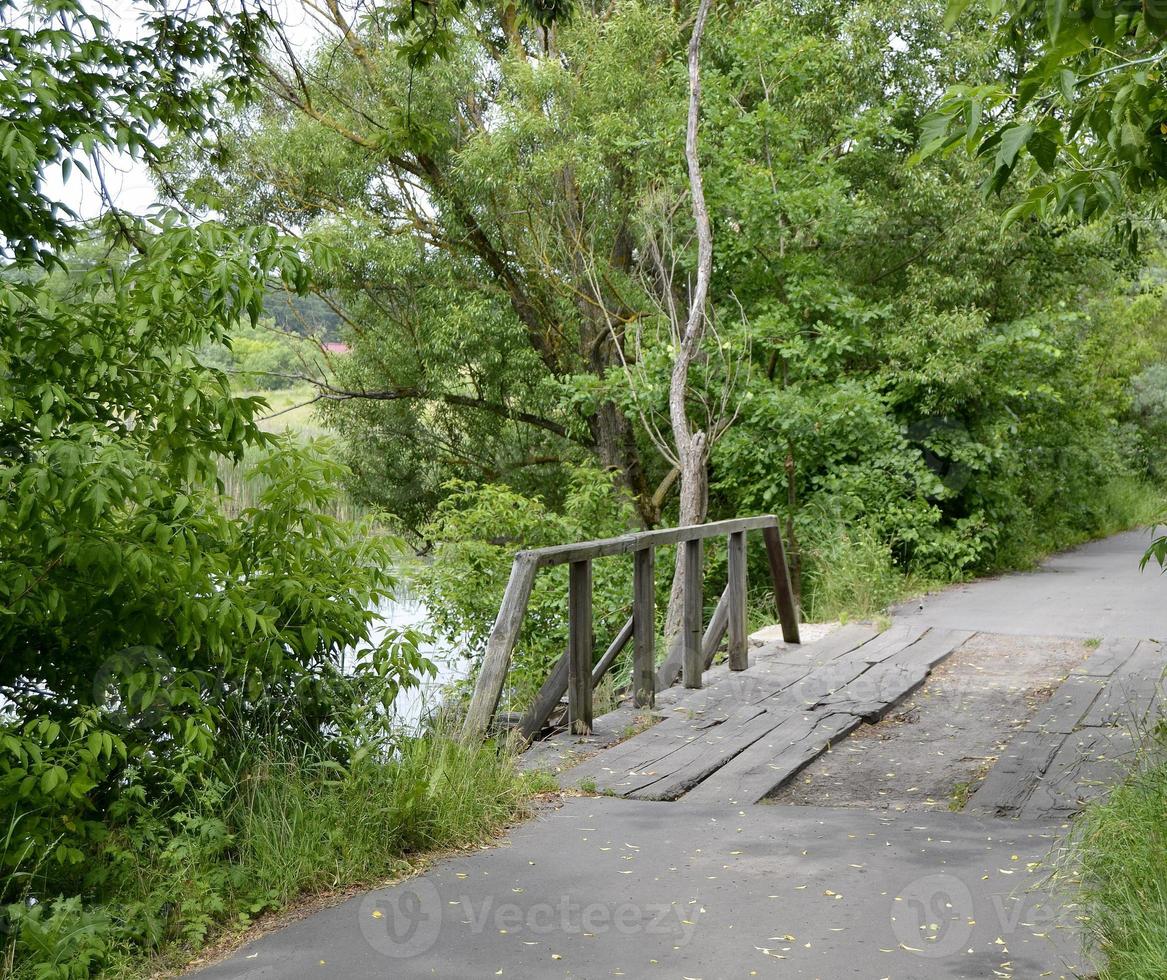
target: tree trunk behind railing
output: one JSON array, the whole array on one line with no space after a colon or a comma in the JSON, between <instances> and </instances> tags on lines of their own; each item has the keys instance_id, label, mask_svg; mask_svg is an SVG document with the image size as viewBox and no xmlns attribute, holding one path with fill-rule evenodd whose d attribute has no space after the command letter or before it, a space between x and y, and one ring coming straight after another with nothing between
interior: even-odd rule
<instances>
[{"instance_id":1,"label":"tree trunk behind railing","mask_svg":"<svg viewBox=\"0 0 1167 980\"><path fill-rule=\"evenodd\" d=\"M708 502L708 459L710 448L709 434L692 424L687 408L690 367L700 351L707 324L707 307L713 256L712 230L705 199L698 147L698 132L701 100L700 47L712 0L700 0L688 51L689 103L685 147L692 208L698 247L696 279L670 380L669 402L670 422L678 459L681 526L704 523ZM686 585L685 548L677 548L673 586L666 618L666 635L670 640L681 630L683 617L683 596Z\"/></svg>"}]
</instances>

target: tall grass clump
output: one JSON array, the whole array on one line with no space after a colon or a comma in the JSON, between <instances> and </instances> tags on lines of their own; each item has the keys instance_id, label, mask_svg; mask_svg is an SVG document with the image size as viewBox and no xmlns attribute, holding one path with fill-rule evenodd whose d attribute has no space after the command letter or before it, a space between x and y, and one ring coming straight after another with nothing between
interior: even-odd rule
<instances>
[{"instance_id":1,"label":"tall grass clump","mask_svg":"<svg viewBox=\"0 0 1167 980\"><path fill-rule=\"evenodd\" d=\"M879 614L892 602L904 593L905 576L896 566L889 548L874 531L861 523L847 528L840 528L837 534L823 536L803 550L802 602L804 619L815 623L842 618L864 618Z\"/></svg>"},{"instance_id":2,"label":"tall grass clump","mask_svg":"<svg viewBox=\"0 0 1167 980\"><path fill-rule=\"evenodd\" d=\"M1105 961L1098 974L1098 980L1157 980L1167 976L1167 761L1164 757L1164 738L1161 730L1131 775L1104 800L1088 806L1075 823L1067 853L1066 868L1088 914L1088 936Z\"/></svg>"},{"instance_id":3,"label":"tall grass clump","mask_svg":"<svg viewBox=\"0 0 1167 980\"><path fill-rule=\"evenodd\" d=\"M492 745L467 746L440 733L401 741L391 759L368 758L344 768L310 749L294 749L273 740L256 749L239 769L208 781L182 806L164 816L144 817L112 830L99 855L105 869L89 895L57 900L37 893L37 868L30 866L22 899L5 908L6 946L0 953L0 976L21 980L130 975L179 966L207 944L303 897L379 883L408 871L431 854L484 842L521 815L532 794L547 788L538 778L518 772L512 755Z\"/></svg>"}]
</instances>

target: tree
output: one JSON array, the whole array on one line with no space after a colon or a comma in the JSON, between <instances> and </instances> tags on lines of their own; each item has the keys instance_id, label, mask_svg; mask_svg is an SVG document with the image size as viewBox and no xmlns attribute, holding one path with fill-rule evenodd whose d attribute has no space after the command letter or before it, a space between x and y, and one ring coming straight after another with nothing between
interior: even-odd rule
<instances>
[{"instance_id":1,"label":"tree","mask_svg":"<svg viewBox=\"0 0 1167 980\"><path fill-rule=\"evenodd\" d=\"M331 36L309 55L295 53L266 61L268 98L259 114L238 117L201 159L184 149L176 181L192 199L246 223L268 215L286 229L332 245L343 259L320 279L324 293L343 311L355 350L330 390L321 390L337 424L351 433L360 488L415 528L425 522L450 479L505 480L522 490L558 496L563 464L591 460L618 472L643 524L659 522L669 468L645 455L646 444L614 390L623 363L625 326L642 312L635 289L637 204L647 182L680 176L679 169L663 173L611 128L631 113L649 133L683 115L670 48L681 27L667 7L622 6L599 16L582 10L569 26L549 31L509 3L472 8L466 28L453 34L441 58L415 61L410 43L387 24L394 5L373 6L351 19L330 7ZM629 67L647 57L648 89L629 85Z\"/></svg>"},{"instance_id":2,"label":"tree","mask_svg":"<svg viewBox=\"0 0 1167 980\"><path fill-rule=\"evenodd\" d=\"M1155 190L1167 172L1167 98L1159 81L1167 54L1163 39L1167 26L1167 11L1158 3L1053 1L1049 2L990 0L979 12L986 26L994 30L1002 77L982 83L963 82L948 88L925 123L921 139L921 158L958 145L989 164L985 192L999 193L1016 172L1031 184L1006 216L1009 221L1031 214L1048 219L1069 215L1085 221L1122 207L1142 193ZM951 26L968 8L971 0L950 0L946 21ZM1120 216L1132 236L1138 233L1129 214Z\"/></svg>"},{"instance_id":3,"label":"tree","mask_svg":"<svg viewBox=\"0 0 1167 980\"><path fill-rule=\"evenodd\" d=\"M999 193L1016 176L1025 182L1024 196L1006 213L1006 223L1031 215L1047 221L1067 216L1086 222L1114 212L1120 233L1135 249L1147 206L1154 208L1167 168L1167 95L1161 82L1167 55L1167 10L1160 2L1019 1L989 0L986 10L994 27L1006 80L980 84L963 83L949 87L925 123L918 158L958 146L990 165L983 185L986 193ZM945 23L953 25L969 6L970 0L950 0ZM1155 540L1143 559L1167 557L1167 536Z\"/></svg>"},{"instance_id":4,"label":"tree","mask_svg":"<svg viewBox=\"0 0 1167 980\"><path fill-rule=\"evenodd\" d=\"M41 894L81 894L105 873L94 856L111 828L147 813L166 814L218 767L239 761L261 732L316 746L342 763L375 745L385 705L426 666L409 642L390 637L369 651L353 677L341 671L343 650L366 642L375 604L392 591L393 542L320 513L342 471L317 450L298 451L258 429L261 400L234 396L225 375L202 364L198 352L209 342L227 346L232 329L259 316L268 280L302 292L307 278L300 248L268 228L229 230L216 221L193 225L171 210L141 220L113 209L87 226L68 221L41 181L46 167L67 165L97 173L101 149L119 147L156 160L155 123L205 128L200 112L224 97L246 95L246 79L234 58L256 38L250 17L155 5L143 39L125 42L80 2L44 0L6 19L0 52L0 95L7 103L6 189L18 194L21 208L4 212L4 236L13 257L0 274L0 798L8 831L0 850L0 899L12 900L30 876ZM230 520L221 506L218 465L247 456L268 486L256 504ZM73 245L86 241L86 261L73 266Z\"/></svg>"}]
</instances>

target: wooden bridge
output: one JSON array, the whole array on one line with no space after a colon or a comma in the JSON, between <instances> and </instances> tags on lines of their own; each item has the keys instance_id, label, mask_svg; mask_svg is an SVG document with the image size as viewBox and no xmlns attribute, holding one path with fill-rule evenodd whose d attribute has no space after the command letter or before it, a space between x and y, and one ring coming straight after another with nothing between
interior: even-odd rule
<instances>
[{"instance_id":1,"label":"wooden bridge","mask_svg":"<svg viewBox=\"0 0 1167 980\"><path fill-rule=\"evenodd\" d=\"M748 531L761 531L765 543L775 598L785 641L799 643L796 605L776 516L762 516L628 534L620 537L521 551L516 556L463 728L463 740L481 739L489 729L502 693L536 575L541 568L569 564L568 646L517 727L528 740L541 730L567 690L569 727L577 736L590 734L593 722L593 690L631 639L634 643L632 684L635 706L652 708L657 691L670 687L680 674L685 688L700 689L703 675L727 632L729 669L739 671L747 669L746 595L747 583L746 547ZM597 663L595 659L592 608L592 561L631 554L633 558L632 614ZM655 550L661 546L683 547L685 578L681 635L658 670L656 663ZM728 539L727 585L717 604L707 630L703 630L704 540L722 535Z\"/></svg>"},{"instance_id":2,"label":"wooden bridge","mask_svg":"<svg viewBox=\"0 0 1167 980\"><path fill-rule=\"evenodd\" d=\"M518 552L465 725L465 737L480 738L491 726L536 574L540 568L569 563L568 646L516 727L528 743L543 731L567 691L567 726L530 746L524 765L557 771L562 785L642 800L686 800L739 806L764 800L825 751L865 722L874 722L925 681L933 667L978 634L905 621L881 631L868 624L848 624L815 643L801 644L783 544L775 516L768 515ZM969 811L996 816L1067 816L1117 778L1115 766L1130 752L1130 735L1112 717L1121 707L1140 718L1152 714L1159 698L1163 647L1154 641L1108 638L1066 678L1048 704L1031 719L969 800ZM631 554L633 562L632 614L599 658L592 637L591 562ZM656 665L654 556L657 546L683 546L686 571L682 632L660 665ZM750 646L746 632L746 545L749 531L762 532L783 637ZM634 644L631 691L616 711L594 720L591 693L629 642ZM725 535L728 542L727 584L707 625L703 624L703 541ZM712 667L713 657L728 635L726 662Z\"/></svg>"}]
</instances>

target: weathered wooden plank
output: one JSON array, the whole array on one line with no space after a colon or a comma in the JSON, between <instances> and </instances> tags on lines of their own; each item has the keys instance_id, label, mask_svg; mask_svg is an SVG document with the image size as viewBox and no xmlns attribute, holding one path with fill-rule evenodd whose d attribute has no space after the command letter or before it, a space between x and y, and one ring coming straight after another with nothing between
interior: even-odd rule
<instances>
[{"instance_id":1,"label":"weathered wooden plank","mask_svg":"<svg viewBox=\"0 0 1167 980\"><path fill-rule=\"evenodd\" d=\"M815 707L849 712L868 722L877 722L897 702L923 684L934 666L953 652L974 635L974 631L960 631L933 628L915 642L905 646L893 656L880 661L838 690L824 698Z\"/></svg>"},{"instance_id":2,"label":"weathered wooden plank","mask_svg":"<svg viewBox=\"0 0 1167 980\"><path fill-rule=\"evenodd\" d=\"M757 706L743 705L738 707L724 720L675 745L667 755L627 771L611 787L616 793L641 799L668 800L676 798L780 723L780 719Z\"/></svg>"},{"instance_id":3,"label":"weathered wooden plank","mask_svg":"<svg viewBox=\"0 0 1167 980\"><path fill-rule=\"evenodd\" d=\"M529 742L542 730L551 714L560 703L569 686L569 656L566 651L556 662L532 703L519 722L518 731L525 741ZM631 617L621 629L601 659L592 670L592 689L596 687L631 637L633 629L633 621Z\"/></svg>"},{"instance_id":4,"label":"weathered wooden plank","mask_svg":"<svg viewBox=\"0 0 1167 980\"><path fill-rule=\"evenodd\" d=\"M1018 812L1018 816L1038 818L1053 816L1069 816L1081 809L1085 803L1104 795L1121 780L1133 762L1136 750L1132 734L1125 729L1109 728L1083 728L1064 739L1044 774L1036 780L1033 790Z\"/></svg>"},{"instance_id":5,"label":"weathered wooden plank","mask_svg":"<svg viewBox=\"0 0 1167 980\"><path fill-rule=\"evenodd\" d=\"M630 616L618 632L604 654L592 670L591 682L593 691L598 685L632 637L634 629L634 617Z\"/></svg>"},{"instance_id":6,"label":"weathered wooden plank","mask_svg":"<svg viewBox=\"0 0 1167 980\"><path fill-rule=\"evenodd\" d=\"M1107 683L1105 679L1089 675L1071 675L1061 684L1048 701L1041 706L1026 726L1027 730L1068 734L1078 727Z\"/></svg>"},{"instance_id":7,"label":"weathered wooden plank","mask_svg":"<svg viewBox=\"0 0 1167 980\"><path fill-rule=\"evenodd\" d=\"M867 642L850 650L814 669L793 688L774 697L767 706L771 711L779 709L797 711L809 710L857 679L874 665L895 656L917 640L929 629L924 625L895 625Z\"/></svg>"},{"instance_id":8,"label":"weathered wooden plank","mask_svg":"<svg viewBox=\"0 0 1167 980\"><path fill-rule=\"evenodd\" d=\"M1109 676L1132 656L1138 644L1139 640L1125 637L1108 637L1102 639L1099 645L1089 656L1084 663L1073 669L1072 674L1084 674L1101 677Z\"/></svg>"},{"instance_id":9,"label":"weathered wooden plank","mask_svg":"<svg viewBox=\"0 0 1167 980\"><path fill-rule=\"evenodd\" d=\"M703 671L708 671L727 631L729 618L729 609L730 601L727 588L720 596L703 635L701 646Z\"/></svg>"},{"instance_id":10,"label":"weathered wooden plank","mask_svg":"<svg viewBox=\"0 0 1167 980\"><path fill-rule=\"evenodd\" d=\"M747 607L746 532L736 532L728 537L727 562L728 583L725 592L728 636L728 661L731 670L740 671L748 668Z\"/></svg>"},{"instance_id":11,"label":"weathered wooden plank","mask_svg":"<svg viewBox=\"0 0 1167 980\"><path fill-rule=\"evenodd\" d=\"M533 559L518 557L514 562L496 621L488 641L478 679L463 725L461 737L464 742L471 743L481 741L489 727L503 690L513 650L517 641L537 570L537 564Z\"/></svg>"},{"instance_id":12,"label":"weathered wooden plank","mask_svg":"<svg viewBox=\"0 0 1167 980\"><path fill-rule=\"evenodd\" d=\"M756 677L741 673L727 674L717 683L698 691L688 692L672 712L655 727L611 748L583 764L569 774L570 784L577 784L584 779L594 779L602 788L610 786L606 781L614 774L624 774L656 765L685 743L718 726L726 724L734 713L744 708L749 709L749 716L754 717L764 709L753 703L794 684L806 673L806 668L786 667L788 675Z\"/></svg>"},{"instance_id":13,"label":"weathered wooden plank","mask_svg":"<svg viewBox=\"0 0 1167 980\"><path fill-rule=\"evenodd\" d=\"M518 729L523 739L528 742L542 730L551 714L560 703L568 688L569 680L569 654L565 651L558 659L520 722Z\"/></svg>"},{"instance_id":14,"label":"weathered wooden plank","mask_svg":"<svg viewBox=\"0 0 1167 980\"><path fill-rule=\"evenodd\" d=\"M1134 652L1105 679L1105 686L1080 723L1085 726L1120 726L1142 731L1151 726L1162 696L1164 661L1164 650L1160 644L1150 640L1139 641Z\"/></svg>"},{"instance_id":15,"label":"weathered wooden plank","mask_svg":"<svg viewBox=\"0 0 1167 980\"><path fill-rule=\"evenodd\" d=\"M544 567L623 554L645 548L678 545L690 541L777 526L777 518L773 515L762 515L757 517L741 518L681 527L640 532L612 538L526 550L518 553L518 557L534 561L538 567Z\"/></svg>"},{"instance_id":16,"label":"weathered wooden plank","mask_svg":"<svg viewBox=\"0 0 1167 980\"><path fill-rule=\"evenodd\" d=\"M714 608L710 621L701 640L701 646L704 668L708 670L725 633L727 622L727 593L723 592ZM655 675L656 690L660 691L672 686L680 677L682 672L684 647L683 634L678 634L670 644L669 651Z\"/></svg>"},{"instance_id":17,"label":"weathered wooden plank","mask_svg":"<svg viewBox=\"0 0 1167 980\"><path fill-rule=\"evenodd\" d=\"M820 690L848 673L855 675L837 690L826 690L808 710L791 712L779 697L763 703L769 713L783 716L781 723L715 771L686 795L686 799L732 803L754 803L771 794L835 742L866 720L876 720L924 680L931 668L973 635L971 631L930 630L918 637L914 630L893 632L886 643L863 656L861 647L849 660L841 656L835 663L843 663L843 674L826 668L813 672L799 686L804 689L819 684ZM689 773L679 773L673 780L684 783Z\"/></svg>"},{"instance_id":18,"label":"weathered wooden plank","mask_svg":"<svg viewBox=\"0 0 1167 980\"><path fill-rule=\"evenodd\" d=\"M690 802L715 802L737 805L756 803L780 788L807 765L860 724L862 719L845 711L817 711L810 713L790 716L691 789L684 798Z\"/></svg>"},{"instance_id":19,"label":"weathered wooden plank","mask_svg":"<svg viewBox=\"0 0 1167 980\"><path fill-rule=\"evenodd\" d=\"M667 719L654 729L600 755L568 775L573 784L589 778L606 791L648 799L673 799L697 785L783 724L791 734L782 747L789 750L782 765L798 769L843 733L861 723L863 717L829 707L815 713L810 707L904 651L928 631L925 626L897 626L866 642L871 632L854 631L830 644L825 652L832 657L823 664L792 665L770 661L752 666L748 671L726 674L706 691L696 692L680 704L688 716ZM899 677L904 684L914 682L914 674L942 655L943 644L937 641L919 648L907 670L888 670L888 678ZM766 769L764 776L775 780L758 792L759 798L789 774ZM969 634L953 632L946 640L950 650ZM900 692L890 685L886 695L895 700ZM809 734L821 726L819 738Z\"/></svg>"},{"instance_id":20,"label":"weathered wooden plank","mask_svg":"<svg viewBox=\"0 0 1167 980\"><path fill-rule=\"evenodd\" d=\"M703 546L700 538L684 542L683 549L684 586L682 597L682 683L686 688L694 689L702 687L702 675L704 667L701 648L703 600Z\"/></svg>"},{"instance_id":21,"label":"weathered wooden plank","mask_svg":"<svg viewBox=\"0 0 1167 980\"><path fill-rule=\"evenodd\" d=\"M757 659L761 662L773 662L797 665L819 666L848 653L879 636L880 632L874 626L864 623L853 623L844 625L820 640L807 644L782 647L772 654L767 655L767 649L764 645L758 652Z\"/></svg>"},{"instance_id":22,"label":"weathered wooden plank","mask_svg":"<svg viewBox=\"0 0 1167 980\"><path fill-rule=\"evenodd\" d=\"M763 535L766 547L773 586L784 640L788 643L799 643L798 615L796 603L789 575L781 533L776 524L763 526Z\"/></svg>"},{"instance_id":23,"label":"weathered wooden plank","mask_svg":"<svg viewBox=\"0 0 1167 980\"><path fill-rule=\"evenodd\" d=\"M1005 752L972 795L964 808L966 812L997 816L1018 816L1042 776L1048 769L1066 737L1063 733L1025 730L1017 733L1009 744Z\"/></svg>"},{"instance_id":24,"label":"weathered wooden plank","mask_svg":"<svg viewBox=\"0 0 1167 980\"><path fill-rule=\"evenodd\" d=\"M632 684L635 704L639 707L653 707L655 702L655 645L656 635L655 612L655 551L651 547L634 552L633 583L633 612L634 658Z\"/></svg>"},{"instance_id":25,"label":"weathered wooden plank","mask_svg":"<svg viewBox=\"0 0 1167 980\"><path fill-rule=\"evenodd\" d=\"M569 726L574 735L590 734L592 723L592 688L591 677L594 648L592 602L592 570L590 560L573 561L569 567L568 627Z\"/></svg>"}]
</instances>

